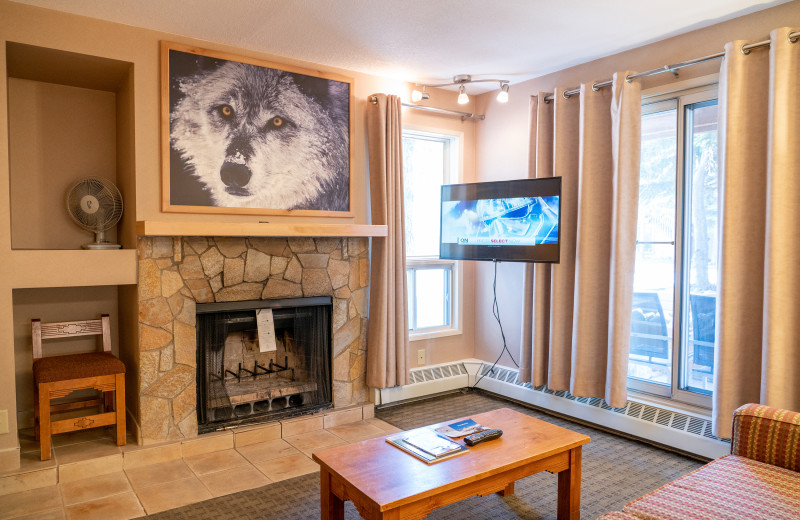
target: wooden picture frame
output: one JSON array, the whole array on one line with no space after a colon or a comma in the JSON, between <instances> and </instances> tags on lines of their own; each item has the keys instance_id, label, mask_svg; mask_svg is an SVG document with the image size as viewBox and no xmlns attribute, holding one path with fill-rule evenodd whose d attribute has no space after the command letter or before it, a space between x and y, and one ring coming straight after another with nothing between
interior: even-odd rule
<instances>
[{"instance_id":1,"label":"wooden picture frame","mask_svg":"<svg viewBox=\"0 0 800 520\"><path fill-rule=\"evenodd\" d=\"M162 208L164 212L222 214L352 217L352 184L354 105L353 79L336 74L310 70L166 41L161 41L161 108Z\"/></svg>"}]
</instances>

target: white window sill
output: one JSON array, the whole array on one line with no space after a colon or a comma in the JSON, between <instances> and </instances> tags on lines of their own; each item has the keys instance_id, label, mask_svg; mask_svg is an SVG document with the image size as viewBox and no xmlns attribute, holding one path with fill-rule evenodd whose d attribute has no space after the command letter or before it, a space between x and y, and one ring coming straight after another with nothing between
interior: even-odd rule
<instances>
[{"instance_id":1,"label":"white window sill","mask_svg":"<svg viewBox=\"0 0 800 520\"><path fill-rule=\"evenodd\" d=\"M409 337L409 342L427 340L443 337L458 335L463 334L461 329L448 328L446 329L435 329L424 331L414 332L410 332Z\"/></svg>"}]
</instances>

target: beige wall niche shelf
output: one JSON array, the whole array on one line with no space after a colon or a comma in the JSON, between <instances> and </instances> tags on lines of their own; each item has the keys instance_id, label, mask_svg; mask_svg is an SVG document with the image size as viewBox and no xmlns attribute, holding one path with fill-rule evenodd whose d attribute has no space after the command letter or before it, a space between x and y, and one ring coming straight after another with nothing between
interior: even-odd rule
<instances>
[{"instance_id":1,"label":"beige wall niche shelf","mask_svg":"<svg viewBox=\"0 0 800 520\"><path fill-rule=\"evenodd\" d=\"M6 256L8 263L5 267L7 273L12 273L7 282L15 289L22 288L96 286L137 284L137 251L133 249L121 249L119 250L13 250Z\"/></svg>"},{"instance_id":2,"label":"beige wall niche shelf","mask_svg":"<svg viewBox=\"0 0 800 520\"><path fill-rule=\"evenodd\" d=\"M350 224L302 223L270 223L248 222L201 222L179 221L137 221L137 234L141 236L224 236L247 237L269 236L278 237L288 236L295 237L376 237L387 236L387 226L383 225Z\"/></svg>"},{"instance_id":3,"label":"beige wall niche shelf","mask_svg":"<svg viewBox=\"0 0 800 520\"><path fill-rule=\"evenodd\" d=\"M106 231L106 240L134 249L131 233L119 233L124 229L131 230L135 205L133 158L133 63L118 60L13 42L6 42L6 69L8 88L9 193L11 216L11 247L15 250L61 250L78 249L82 244L93 240L93 234L76 226L68 214L64 201L67 190L79 179L90 176L106 178L121 190L128 215L123 215L123 221Z\"/></svg>"}]
</instances>

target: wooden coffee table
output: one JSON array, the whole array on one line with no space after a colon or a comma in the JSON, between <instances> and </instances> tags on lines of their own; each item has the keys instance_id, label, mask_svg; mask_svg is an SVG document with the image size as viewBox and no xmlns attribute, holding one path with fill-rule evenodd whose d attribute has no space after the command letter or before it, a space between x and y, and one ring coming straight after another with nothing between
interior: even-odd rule
<instances>
[{"instance_id":1,"label":"wooden coffee table","mask_svg":"<svg viewBox=\"0 0 800 520\"><path fill-rule=\"evenodd\" d=\"M471 447L468 452L430 465L391 445L382 437L320 451L313 454L313 459L321 466L321 519L344 519L344 501L351 500L364 519L422 519L435 509L475 495L486 496L495 492L505 496L513 494L515 480L543 471L558 473L557 519L562 520L578 520L580 516L580 480L582 446L590 441L589 437L506 408L469 416L482 425L503 430L503 437ZM440 424L449 424L459 419L455 418Z\"/></svg>"}]
</instances>

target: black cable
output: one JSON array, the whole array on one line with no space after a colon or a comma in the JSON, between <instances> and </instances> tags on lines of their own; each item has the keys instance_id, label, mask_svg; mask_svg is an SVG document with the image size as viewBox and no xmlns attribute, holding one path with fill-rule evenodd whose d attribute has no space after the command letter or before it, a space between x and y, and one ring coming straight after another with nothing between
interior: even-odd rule
<instances>
[{"instance_id":1,"label":"black cable","mask_svg":"<svg viewBox=\"0 0 800 520\"><path fill-rule=\"evenodd\" d=\"M493 306L492 308L493 314L497 321L499 326L503 343L503 347L498 357L487 372L481 375L472 387L474 389L487 373L493 373L495 367L502 357L504 352L508 352L509 357L516 367L519 368L519 366L508 348L501 321L499 307L497 299L497 292L496 288L497 278L497 267L498 261L493 259L494 265L493 294Z\"/></svg>"}]
</instances>

